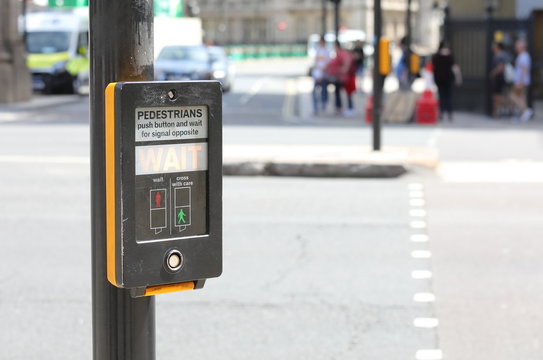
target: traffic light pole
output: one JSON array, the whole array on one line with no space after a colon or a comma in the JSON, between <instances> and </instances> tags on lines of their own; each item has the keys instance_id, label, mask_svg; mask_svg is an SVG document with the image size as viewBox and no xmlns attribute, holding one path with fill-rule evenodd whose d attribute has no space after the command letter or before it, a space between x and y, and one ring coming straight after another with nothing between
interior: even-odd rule
<instances>
[{"instance_id":1,"label":"traffic light pole","mask_svg":"<svg viewBox=\"0 0 543 360\"><path fill-rule=\"evenodd\" d=\"M406 49L406 65L408 70L407 73L409 84L411 83L412 74L411 73L411 55L412 33L412 28L411 23L412 25L411 17L412 19L412 13L411 8L412 0L407 0L406 19L406 45L405 43Z\"/></svg>"},{"instance_id":2,"label":"traffic light pole","mask_svg":"<svg viewBox=\"0 0 543 360\"><path fill-rule=\"evenodd\" d=\"M380 120L382 101L382 88L383 76L379 73L380 55L379 48L381 35L382 17L381 0L374 0L374 55L373 78L373 105L372 118L373 140L373 150L377 151L381 150L381 118Z\"/></svg>"},{"instance_id":3,"label":"traffic light pole","mask_svg":"<svg viewBox=\"0 0 543 360\"><path fill-rule=\"evenodd\" d=\"M336 39L339 39L340 19L340 4L341 0L334 0L334 28Z\"/></svg>"},{"instance_id":4,"label":"traffic light pole","mask_svg":"<svg viewBox=\"0 0 543 360\"><path fill-rule=\"evenodd\" d=\"M93 341L93 359L98 360L155 360L155 305L153 297L131 298L129 290L119 289L109 283L106 276L105 152L104 147L105 131L104 122L104 91L109 82L122 81L140 81L153 80L153 0L114 1L108 0L94 0L89 2L90 22L91 90L90 96L91 130L91 223L92 279Z\"/></svg>"},{"instance_id":5,"label":"traffic light pole","mask_svg":"<svg viewBox=\"0 0 543 360\"><path fill-rule=\"evenodd\" d=\"M329 0L322 0L321 9L321 33L322 35L326 34L327 28L326 24L327 12L327 1Z\"/></svg>"}]
</instances>

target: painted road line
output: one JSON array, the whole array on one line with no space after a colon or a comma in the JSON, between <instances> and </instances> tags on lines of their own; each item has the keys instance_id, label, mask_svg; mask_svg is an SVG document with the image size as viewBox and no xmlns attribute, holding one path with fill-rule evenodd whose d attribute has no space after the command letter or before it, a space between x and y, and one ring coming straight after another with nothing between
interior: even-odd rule
<instances>
[{"instance_id":1,"label":"painted road line","mask_svg":"<svg viewBox=\"0 0 543 360\"><path fill-rule=\"evenodd\" d=\"M424 234L413 234L412 236L411 234L410 240L413 242L422 243L430 241L428 235Z\"/></svg>"},{"instance_id":2,"label":"painted road line","mask_svg":"<svg viewBox=\"0 0 543 360\"><path fill-rule=\"evenodd\" d=\"M43 156L21 155L0 155L0 163L11 163L52 164L81 164L86 165L90 164L90 160L88 156Z\"/></svg>"},{"instance_id":3,"label":"painted road line","mask_svg":"<svg viewBox=\"0 0 543 360\"><path fill-rule=\"evenodd\" d=\"M424 229L427 227L427 223L426 222L421 220L416 220L418 221L411 221L410 223L410 227L414 229Z\"/></svg>"},{"instance_id":4,"label":"painted road line","mask_svg":"<svg viewBox=\"0 0 543 360\"><path fill-rule=\"evenodd\" d=\"M424 198L424 192L420 190L412 190L410 191L409 192L409 197L412 198Z\"/></svg>"},{"instance_id":5,"label":"painted road line","mask_svg":"<svg viewBox=\"0 0 543 360\"><path fill-rule=\"evenodd\" d=\"M432 272L427 270L415 270L411 272L411 277L416 280L422 280L431 279L432 277Z\"/></svg>"},{"instance_id":6,"label":"painted road line","mask_svg":"<svg viewBox=\"0 0 543 360\"><path fill-rule=\"evenodd\" d=\"M425 200L423 199L414 198L409 200L410 206L415 207L421 207L425 206Z\"/></svg>"},{"instance_id":7,"label":"painted road line","mask_svg":"<svg viewBox=\"0 0 543 360\"><path fill-rule=\"evenodd\" d=\"M283 120L291 120L295 118L295 112L294 114L295 106L295 102L297 94L297 83L295 79L288 79L286 86L286 92L285 99L283 104L282 113Z\"/></svg>"},{"instance_id":8,"label":"painted road line","mask_svg":"<svg viewBox=\"0 0 543 360\"><path fill-rule=\"evenodd\" d=\"M423 189L423 185L419 183L410 183L412 184L408 184L408 189L412 191L422 191Z\"/></svg>"},{"instance_id":9,"label":"painted road line","mask_svg":"<svg viewBox=\"0 0 543 360\"><path fill-rule=\"evenodd\" d=\"M436 147L439 137L441 137L442 133L442 129L435 129L433 133L427 142L427 146L432 147Z\"/></svg>"},{"instance_id":10,"label":"painted road line","mask_svg":"<svg viewBox=\"0 0 543 360\"><path fill-rule=\"evenodd\" d=\"M416 251L412 251L411 254L412 258L419 259L426 259L431 258L432 255L430 251L424 250L414 250Z\"/></svg>"},{"instance_id":11,"label":"painted road line","mask_svg":"<svg viewBox=\"0 0 543 360\"><path fill-rule=\"evenodd\" d=\"M439 323L438 319L434 318L415 318L413 322L413 326L420 328L436 328L439 324Z\"/></svg>"},{"instance_id":12,"label":"painted road line","mask_svg":"<svg viewBox=\"0 0 543 360\"><path fill-rule=\"evenodd\" d=\"M422 209L412 209L409 211L409 215L413 217L425 217L427 213L426 214L426 210Z\"/></svg>"},{"instance_id":13,"label":"painted road line","mask_svg":"<svg viewBox=\"0 0 543 360\"><path fill-rule=\"evenodd\" d=\"M266 77L255 82L247 94L244 94L240 99L240 105L245 105L259 92L262 87L269 79L270 78Z\"/></svg>"},{"instance_id":14,"label":"painted road line","mask_svg":"<svg viewBox=\"0 0 543 360\"><path fill-rule=\"evenodd\" d=\"M12 122L16 121L20 119L24 119L31 118L33 115L30 113L0 113L0 123L5 123Z\"/></svg>"},{"instance_id":15,"label":"painted road line","mask_svg":"<svg viewBox=\"0 0 543 360\"><path fill-rule=\"evenodd\" d=\"M296 114L299 118L304 119L309 119L311 118L313 106L312 101L312 93L314 86L314 80L310 77L298 77L297 80L297 93L295 97L297 106L298 113Z\"/></svg>"},{"instance_id":16,"label":"painted road line","mask_svg":"<svg viewBox=\"0 0 543 360\"><path fill-rule=\"evenodd\" d=\"M443 359L443 355L442 350L438 349L421 349L416 352L415 356L416 360L439 360Z\"/></svg>"},{"instance_id":17,"label":"painted road line","mask_svg":"<svg viewBox=\"0 0 543 360\"><path fill-rule=\"evenodd\" d=\"M441 163L437 169L437 173L445 182L456 183L536 183L538 184L543 183L543 162L539 161L526 161L520 160L510 161L482 162L449 162Z\"/></svg>"},{"instance_id":18,"label":"painted road line","mask_svg":"<svg viewBox=\"0 0 543 360\"><path fill-rule=\"evenodd\" d=\"M429 293L427 292L425 293L415 293L413 299L413 301L417 302L426 303L434 302L435 300L435 296L433 293Z\"/></svg>"}]
</instances>

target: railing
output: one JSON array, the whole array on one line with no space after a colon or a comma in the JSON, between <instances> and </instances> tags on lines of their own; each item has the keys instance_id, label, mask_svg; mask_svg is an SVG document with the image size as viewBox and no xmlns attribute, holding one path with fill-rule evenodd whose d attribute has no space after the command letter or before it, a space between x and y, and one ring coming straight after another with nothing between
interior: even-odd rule
<instances>
[{"instance_id":1,"label":"railing","mask_svg":"<svg viewBox=\"0 0 543 360\"><path fill-rule=\"evenodd\" d=\"M253 44L249 45L228 45L224 47L228 55L231 60L259 59L266 58L302 57L307 56L307 48L306 44L283 44L279 45L261 44Z\"/></svg>"}]
</instances>

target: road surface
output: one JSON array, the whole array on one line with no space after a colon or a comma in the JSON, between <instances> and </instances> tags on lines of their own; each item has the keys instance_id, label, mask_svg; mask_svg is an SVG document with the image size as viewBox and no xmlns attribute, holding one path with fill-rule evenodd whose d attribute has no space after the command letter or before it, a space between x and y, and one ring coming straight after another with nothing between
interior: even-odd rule
<instances>
[{"instance_id":1,"label":"road surface","mask_svg":"<svg viewBox=\"0 0 543 360\"><path fill-rule=\"evenodd\" d=\"M541 115L532 123L520 124L489 120L476 115L458 114L454 123L430 127L395 125L384 128L383 143L389 145L436 147L442 153L438 169L416 168L401 178L383 180L296 178L230 177L224 178L224 273L220 278L209 280L203 290L157 296L157 359L422 359L533 360L543 358L543 314L540 309L543 298L543 216L543 149ZM88 98L73 97L38 97L30 104L0 107L0 208L2 259L0 263L0 343L3 359L91 359L90 212ZM224 144L370 144L371 130L362 121L363 103L357 102L357 118L311 117L307 109L306 63L293 60L240 63L233 92L224 95Z\"/></svg>"}]
</instances>

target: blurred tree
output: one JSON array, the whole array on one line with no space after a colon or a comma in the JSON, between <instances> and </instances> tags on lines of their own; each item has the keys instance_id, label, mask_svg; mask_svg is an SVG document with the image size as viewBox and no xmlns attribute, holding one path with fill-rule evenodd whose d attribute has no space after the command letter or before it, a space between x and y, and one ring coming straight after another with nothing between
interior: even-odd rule
<instances>
[{"instance_id":1,"label":"blurred tree","mask_svg":"<svg viewBox=\"0 0 543 360\"><path fill-rule=\"evenodd\" d=\"M21 10L21 1L17 0L0 0L0 99L0 103L4 103L29 100L32 94L30 73L26 65L26 57L25 46L23 40L23 36L18 29L18 21Z\"/></svg>"}]
</instances>

